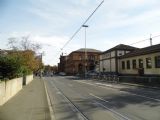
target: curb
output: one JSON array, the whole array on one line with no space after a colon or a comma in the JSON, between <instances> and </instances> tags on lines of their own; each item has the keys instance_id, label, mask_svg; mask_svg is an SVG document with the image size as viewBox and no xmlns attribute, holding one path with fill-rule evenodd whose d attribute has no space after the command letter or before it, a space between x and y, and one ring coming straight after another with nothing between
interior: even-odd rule
<instances>
[{"instance_id":1,"label":"curb","mask_svg":"<svg viewBox=\"0 0 160 120\"><path fill-rule=\"evenodd\" d=\"M142 85L137 84L123 83L119 83L117 84L128 86L133 86L141 88L145 88L152 89L160 90L160 87L154 87ZM114 87L110 85L105 85L105 83L99 83L99 85L104 86L110 87L114 88L119 89L118 87ZM106 83L107 83L107 82L106 81Z\"/></svg>"},{"instance_id":2,"label":"curb","mask_svg":"<svg viewBox=\"0 0 160 120\"><path fill-rule=\"evenodd\" d=\"M118 84L129 86L133 86L141 88L146 88L151 89L160 90L160 87L149 86L137 84L125 83L126 82L122 83L124 82L119 82ZM98 81L98 79L89 79L93 81ZM113 88L112 86L108 86L108 87L112 87ZM102 86L106 86L108 85L104 85ZM117 88L116 86L115 88ZM79 78L80 78L80 77L79 76ZM106 82L107 84L107 81Z\"/></svg>"},{"instance_id":3,"label":"curb","mask_svg":"<svg viewBox=\"0 0 160 120\"><path fill-rule=\"evenodd\" d=\"M135 84L123 83L119 83L123 85L134 86L144 88L155 89L160 90L160 88L158 87L154 87L142 85Z\"/></svg>"},{"instance_id":4,"label":"curb","mask_svg":"<svg viewBox=\"0 0 160 120\"><path fill-rule=\"evenodd\" d=\"M47 88L46 87L45 81L43 80L44 85L47 98L48 105L49 109L50 115L51 120L56 120L54 115L52 114L54 113L53 110L50 98L48 92Z\"/></svg>"}]
</instances>

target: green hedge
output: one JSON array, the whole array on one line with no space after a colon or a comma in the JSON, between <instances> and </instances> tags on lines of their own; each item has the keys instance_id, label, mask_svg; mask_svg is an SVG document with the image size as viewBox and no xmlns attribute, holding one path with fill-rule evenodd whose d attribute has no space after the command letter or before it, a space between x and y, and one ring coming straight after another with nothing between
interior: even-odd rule
<instances>
[{"instance_id":1,"label":"green hedge","mask_svg":"<svg viewBox=\"0 0 160 120\"><path fill-rule=\"evenodd\" d=\"M31 72L32 71L28 69L26 65L25 67L23 64L23 58L21 56L15 55L1 55L0 58L0 74L1 78L0 79L10 79L23 76L24 75L30 74Z\"/></svg>"}]
</instances>

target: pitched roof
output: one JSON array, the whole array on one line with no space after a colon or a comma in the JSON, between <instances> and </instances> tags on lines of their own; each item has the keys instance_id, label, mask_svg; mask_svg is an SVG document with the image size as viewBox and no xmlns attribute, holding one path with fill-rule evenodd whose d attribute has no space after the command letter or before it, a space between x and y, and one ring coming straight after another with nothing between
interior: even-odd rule
<instances>
[{"instance_id":1,"label":"pitched roof","mask_svg":"<svg viewBox=\"0 0 160 120\"><path fill-rule=\"evenodd\" d=\"M121 44L118 45L110 49L103 52L104 53L116 50L127 50L132 51L138 49L138 48L132 46Z\"/></svg>"},{"instance_id":2,"label":"pitched roof","mask_svg":"<svg viewBox=\"0 0 160 120\"><path fill-rule=\"evenodd\" d=\"M101 53L101 51L99 50L88 48L86 48L86 51L89 52ZM79 49L75 51L72 52L85 52L85 48L80 48L82 49Z\"/></svg>"},{"instance_id":3,"label":"pitched roof","mask_svg":"<svg viewBox=\"0 0 160 120\"><path fill-rule=\"evenodd\" d=\"M136 56L148 54L158 52L160 52L160 44L156 44L158 45L154 45L147 47L135 50L135 51L128 53L120 57L121 58L126 58Z\"/></svg>"}]
</instances>

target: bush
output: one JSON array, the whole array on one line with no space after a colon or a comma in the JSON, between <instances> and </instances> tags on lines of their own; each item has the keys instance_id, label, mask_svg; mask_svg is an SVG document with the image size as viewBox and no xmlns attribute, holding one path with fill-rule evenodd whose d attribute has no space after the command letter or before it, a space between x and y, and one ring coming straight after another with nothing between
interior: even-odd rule
<instances>
[{"instance_id":1,"label":"bush","mask_svg":"<svg viewBox=\"0 0 160 120\"><path fill-rule=\"evenodd\" d=\"M10 79L23 76L23 74L26 74L31 71L28 69L27 68L27 67L23 65L23 58L17 55L3 55L5 56L0 56L0 75L2 78L3 79L7 78Z\"/></svg>"},{"instance_id":2,"label":"bush","mask_svg":"<svg viewBox=\"0 0 160 120\"><path fill-rule=\"evenodd\" d=\"M5 55L0 55L0 79L6 80L4 79L10 79L23 76L23 75L27 75L31 74L35 71L39 71L37 70L42 69L42 64L41 59L37 59L34 52L30 50L22 51L12 51L14 50L10 51Z\"/></svg>"}]
</instances>

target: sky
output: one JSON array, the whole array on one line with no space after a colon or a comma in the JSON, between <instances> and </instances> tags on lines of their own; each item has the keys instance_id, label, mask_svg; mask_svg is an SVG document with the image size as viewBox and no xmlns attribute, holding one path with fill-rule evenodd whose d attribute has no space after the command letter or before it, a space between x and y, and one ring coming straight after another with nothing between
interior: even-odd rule
<instances>
[{"instance_id":1,"label":"sky","mask_svg":"<svg viewBox=\"0 0 160 120\"><path fill-rule=\"evenodd\" d=\"M101 2L103 0L0 0L0 49L8 49L7 42L8 44L8 38L13 37L20 38L24 36L30 36L30 40L42 44L42 50L39 52L44 52L43 60L44 64L55 65L59 62L59 58L60 54L68 55L71 52L84 47L85 35L85 31L83 27L62 51L61 49L64 45L72 36L75 32L82 24L86 19L94 10ZM104 51L113 47L119 44L123 44L130 45L141 48L144 47L149 46L149 40L135 44L131 44L148 38L151 36L155 36L160 35L160 0L104 0L104 2L101 7L100 7L86 24L89 26L86 30L87 48L93 48L99 50ZM160 44L160 37L155 37L157 38L153 38L153 44Z\"/></svg>"}]
</instances>

